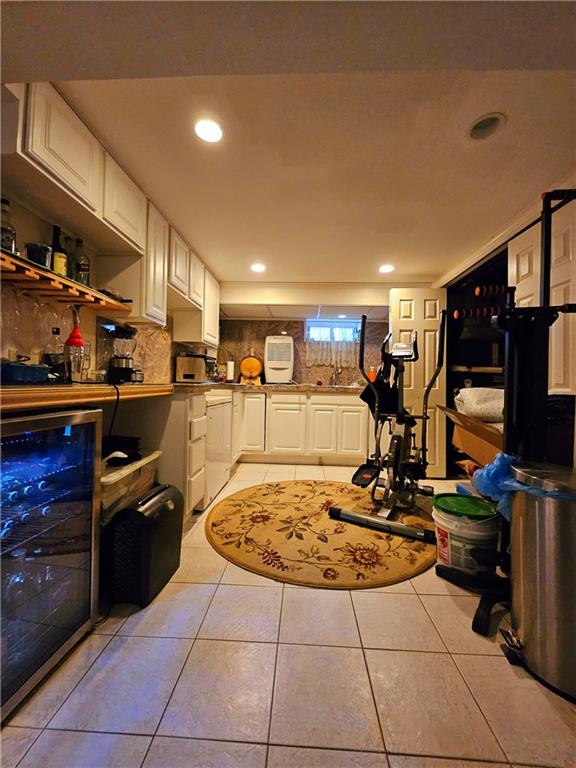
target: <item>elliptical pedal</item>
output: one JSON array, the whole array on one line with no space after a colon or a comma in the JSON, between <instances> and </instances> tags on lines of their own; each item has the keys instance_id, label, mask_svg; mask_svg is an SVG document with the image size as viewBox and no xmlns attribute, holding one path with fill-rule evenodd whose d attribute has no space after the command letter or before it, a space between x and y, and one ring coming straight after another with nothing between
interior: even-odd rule
<instances>
[{"instance_id":1,"label":"elliptical pedal","mask_svg":"<svg viewBox=\"0 0 576 768\"><path fill-rule=\"evenodd\" d=\"M352 483L362 488L368 487L378 476L380 471L376 465L369 463L365 463L358 468L354 474L352 479Z\"/></svg>"}]
</instances>

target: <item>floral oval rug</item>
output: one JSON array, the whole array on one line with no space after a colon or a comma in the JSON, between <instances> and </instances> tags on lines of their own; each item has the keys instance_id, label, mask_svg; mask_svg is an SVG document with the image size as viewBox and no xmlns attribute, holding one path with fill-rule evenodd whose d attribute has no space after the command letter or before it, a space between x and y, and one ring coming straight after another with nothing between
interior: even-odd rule
<instances>
[{"instance_id":1,"label":"floral oval rug","mask_svg":"<svg viewBox=\"0 0 576 768\"><path fill-rule=\"evenodd\" d=\"M369 490L348 483L321 481L284 481L250 487L228 497L214 507L206 517L206 535L211 545L228 560L249 571L278 580L301 585L341 589L364 588L390 585L411 578L431 566L436 559L436 547L432 545L330 519L327 510L333 505L370 514L374 509ZM420 498L420 506L408 513L400 513L394 520L433 529L429 500Z\"/></svg>"}]
</instances>

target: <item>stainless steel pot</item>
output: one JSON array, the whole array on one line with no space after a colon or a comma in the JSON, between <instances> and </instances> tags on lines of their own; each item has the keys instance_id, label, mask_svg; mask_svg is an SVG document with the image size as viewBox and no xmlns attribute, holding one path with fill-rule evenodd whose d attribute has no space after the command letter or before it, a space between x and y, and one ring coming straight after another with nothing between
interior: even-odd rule
<instances>
[{"instance_id":1,"label":"stainless steel pot","mask_svg":"<svg viewBox=\"0 0 576 768\"><path fill-rule=\"evenodd\" d=\"M574 661L576 641L576 472L572 468L549 465L521 465L512 468L515 479L528 487L532 487L544 492L561 494L566 498L557 498L520 491L514 494L511 524L512 639L517 643L516 651L525 665L532 673L563 694L576 698L576 665Z\"/></svg>"}]
</instances>

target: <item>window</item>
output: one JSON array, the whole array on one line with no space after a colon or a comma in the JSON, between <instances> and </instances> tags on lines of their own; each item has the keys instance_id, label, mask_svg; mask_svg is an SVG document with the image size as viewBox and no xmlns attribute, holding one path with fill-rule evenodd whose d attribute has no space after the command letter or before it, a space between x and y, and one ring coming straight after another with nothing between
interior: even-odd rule
<instances>
[{"instance_id":1,"label":"window","mask_svg":"<svg viewBox=\"0 0 576 768\"><path fill-rule=\"evenodd\" d=\"M361 320L338 320L326 321L314 319L308 319L306 329L306 339L312 341L342 341L355 342L359 340Z\"/></svg>"}]
</instances>

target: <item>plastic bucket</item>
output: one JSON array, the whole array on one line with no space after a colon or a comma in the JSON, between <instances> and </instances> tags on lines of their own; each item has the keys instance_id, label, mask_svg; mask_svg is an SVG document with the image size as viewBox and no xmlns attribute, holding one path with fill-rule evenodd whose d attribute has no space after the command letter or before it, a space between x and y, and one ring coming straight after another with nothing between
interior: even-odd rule
<instances>
[{"instance_id":1,"label":"plastic bucket","mask_svg":"<svg viewBox=\"0 0 576 768\"><path fill-rule=\"evenodd\" d=\"M440 494L434 497L432 514L436 525L437 547L437 563L470 573L487 573L494 572L496 566L479 562L472 554L472 550L485 550L490 553L497 549L500 526L500 517L490 503L478 497L455 494Z\"/></svg>"}]
</instances>

